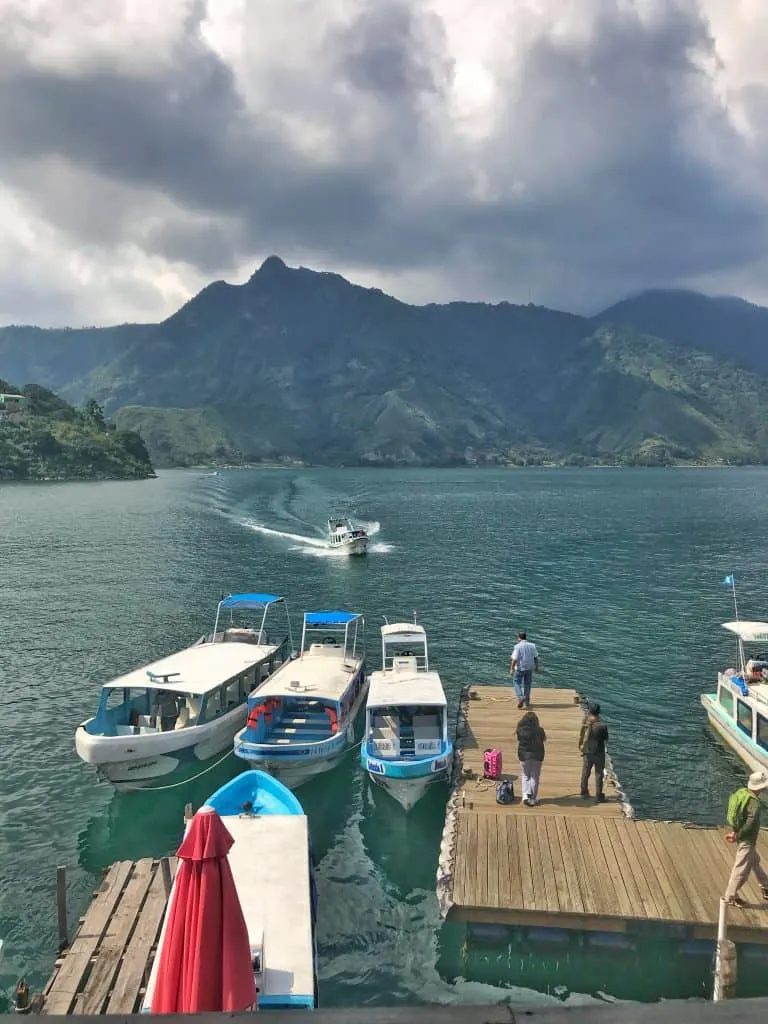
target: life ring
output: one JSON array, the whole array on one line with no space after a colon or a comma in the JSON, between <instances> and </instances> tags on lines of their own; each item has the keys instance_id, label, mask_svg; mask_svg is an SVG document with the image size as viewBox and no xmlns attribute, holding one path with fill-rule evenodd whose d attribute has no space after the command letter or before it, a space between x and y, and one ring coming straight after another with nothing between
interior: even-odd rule
<instances>
[{"instance_id":1,"label":"life ring","mask_svg":"<svg viewBox=\"0 0 768 1024\"><path fill-rule=\"evenodd\" d=\"M261 718L266 716L266 706L262 703L252 706L247 721L247 728L252 729L256 729Z\"/></svg>"},{"instance_id":2,"label":"life ring","mask_svg":"<svg viewBox=\"0 0 768 1024\"><path fill-rule=\"evenodd\" d=\"M332 735L338 733L338 717L334 708L330 707L326 707L325 712L330 721L331 731Z\"/></svg>"}]
</instances>

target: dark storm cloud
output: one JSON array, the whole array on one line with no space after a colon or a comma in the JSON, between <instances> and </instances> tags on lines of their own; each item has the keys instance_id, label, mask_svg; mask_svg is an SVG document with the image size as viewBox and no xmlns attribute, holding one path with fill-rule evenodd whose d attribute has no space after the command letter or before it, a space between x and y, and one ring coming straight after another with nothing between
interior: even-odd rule
<instances>
[{"instance_id":1,"label":"dark storm cloud","mask_svg":"<svg viewBox=\"0 0 768 1024\"><path fill-rule=\"evenodd\" d=\"M376 270L424 269L454 280L455 296L519 297L532 284L539 302L587 308L642 286L668 283L752 260L765 248L765 211L750 182L729 169L742 159L743 144L714 95L708 70L716 58L707 27L692 3L670 1L665 13L644 21L628 4L602 0L590 32L573 39L554 36L545 24L507 69L501 56L495 129L482 141L468 141L450 126L448 102L454 69L441 21L404 0L360 2L353 18L328 30L321 61L300 76L286 70L263 76L257 104L243 96L233 70L205 44L198 30L205 6L194 5L169 59L149 71L88 63L78 74L43 69L7 39L0 41L0 173L53 221L62 205L29 170L52 153L100 178L136 188L167 197L176 210L145 227L138 202L132 239L150 254L184 261L213 276L259 251L317 253L322 262ZM116 226L105 214L95 219L87 193L71 195L61 219L69 233L112 240ZM299 113L328 141L308 149L292 116ZM765 117L764 93L751 101L757 117Z\"/></svg>"}]
</instances>

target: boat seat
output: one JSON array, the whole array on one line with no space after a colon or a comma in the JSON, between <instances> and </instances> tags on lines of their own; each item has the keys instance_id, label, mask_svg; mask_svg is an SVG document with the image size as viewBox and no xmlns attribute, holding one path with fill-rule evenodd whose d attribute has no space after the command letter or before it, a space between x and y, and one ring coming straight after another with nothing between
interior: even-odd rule
<instances>
[{"instance_id":1,"label":"boat seat","mask_svg":"<svg viewBox=\"0 0 768 1024\"><path fill-rule=\"evenodd\" d=\"M129 725L117 725L115 729L116 735L121 736L136 735L136 730L133 726Z\"/></svg>"},{"instance_id":2,"label":"boat seat","mask_svg":"<svg viewBox=\"0 0 768 1024\"><path fill-rule=\"evenodd\" d=\"M154 716L146 715L139 715L137 723L140 729L152 728L154 731L155 724L155 720Z\"/></svg>"}]
</instances>

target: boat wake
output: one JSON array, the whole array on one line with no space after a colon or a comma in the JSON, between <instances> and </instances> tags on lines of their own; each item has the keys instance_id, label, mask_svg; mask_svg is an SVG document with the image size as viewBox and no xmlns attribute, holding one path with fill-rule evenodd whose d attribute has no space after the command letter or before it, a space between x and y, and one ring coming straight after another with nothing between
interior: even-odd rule
<instances>
[{"instance_id":1,"label":"boat wake","mask_svg":"<svg viewBox=\"0 0 768 1024\"><path fill-rule=\"evenodd\" d=\"M291 542L289 549L313 557L344 558L349 557L347 552L338 548L331 548L328 542L321 537L294 533L272 528L250 519L240 519L241 525L255 532L281 540ZM388 553L393 549L392 545L382 541L378 541L369 544L368 553ZM381 529L380 521L359 523L372 539Z\"/></svg>"}]
</instances>

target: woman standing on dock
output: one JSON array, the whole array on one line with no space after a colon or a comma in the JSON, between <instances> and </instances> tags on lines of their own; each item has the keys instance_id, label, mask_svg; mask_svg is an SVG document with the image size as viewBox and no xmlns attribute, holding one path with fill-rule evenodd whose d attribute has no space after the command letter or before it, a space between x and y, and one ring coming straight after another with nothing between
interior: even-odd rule
<instances>
[{"instance_id":1,"label":"woman standing on dock","mask_svg":"<svg viewBox=\"0 0 768 1024\"><path fill-rule=\"evenodd\" d=\"M521 718L516 731L518 742L518 757L521 768L522 790L522 803L527 806L535 806L538 801L538 792L542 762L544 758L546 734L534 712L529 711Z\"/></svg>"}]
</instances>

